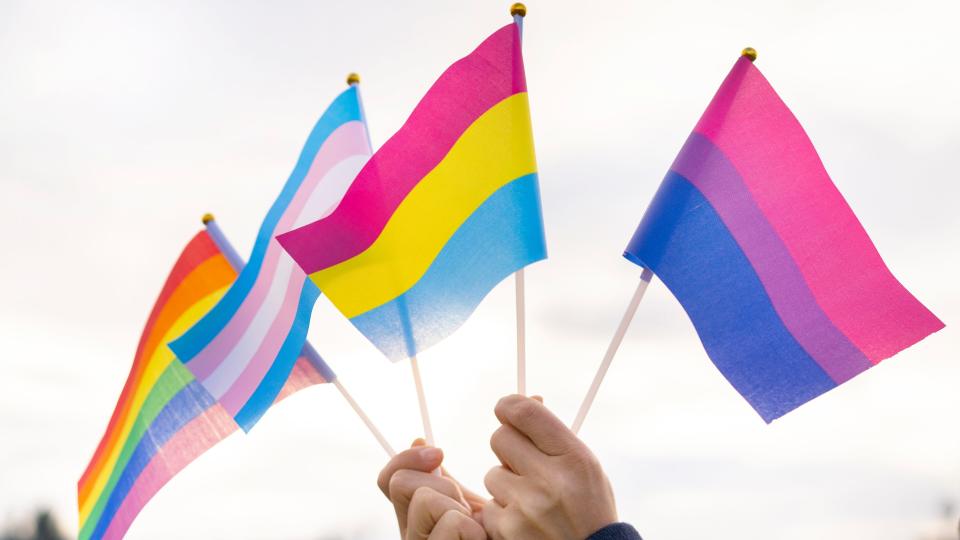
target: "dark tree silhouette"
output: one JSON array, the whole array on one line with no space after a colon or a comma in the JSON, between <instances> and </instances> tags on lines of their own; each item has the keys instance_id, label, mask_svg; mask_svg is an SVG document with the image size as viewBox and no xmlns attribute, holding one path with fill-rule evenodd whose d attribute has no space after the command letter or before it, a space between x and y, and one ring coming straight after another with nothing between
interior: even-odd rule
<instances>
[{"instance_id":1,"label":"dark tree silhouette","mask_svg":"<svg viewBox=\"0 0 960 540\"><path fill-rule=\"evenodd\" d=\"M61 533L51 512L45 509L37 512L31 525L26 527L9 527L0 534L0 540L66 540L66 537Z\"/></svg>"}]
</instances>

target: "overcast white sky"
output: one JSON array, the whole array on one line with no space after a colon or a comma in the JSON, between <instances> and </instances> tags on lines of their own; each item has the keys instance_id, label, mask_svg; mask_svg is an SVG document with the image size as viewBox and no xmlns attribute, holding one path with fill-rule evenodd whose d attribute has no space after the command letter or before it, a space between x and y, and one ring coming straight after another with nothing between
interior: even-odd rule
<instances>
[{"instance_id":1,"label":"overcast white sky","mask_svg":"<svg viewBox=\"0 0 960 540\"><path fill-rule=\"evenodd\" d=\"M959 4L955 0L744 2L587 2L530 0L524 45L551 258L528 269L530 387L565 419L571 419L640 273L619 255L663 174L742 47L758 48L758 65L803 123L831 173L897 276L948 325L947 329L767 427L710 364L683 312L661 284L654 282L582 432L613 480L621 515L650 539L916 539L936 528L941 500L960 500L960 337L958 158L960 154ZM343 86L346 72L359 71L375 146L393 133L439 73L509 19L507 0L466 2L50 2L0 1L0 320L0 522L50 504L69 531L75 531L75 483L96 445L123 384L142 325L167 272L204 212L211 210L242 253L248 251L262 216L286 179L313 121ZM394 535L393 513L374 486L383 453L331 387L306 390L278 407L248 436L232 436L182 473L150 503L130 531L130 538L388 538ZM491 407L514 386L513 289L507 282L496 289L461 331L421 357L438 442L448 452L448 466L475 489L494 460L486 442L496 424ZM421 431L408 366L388 363L322 298L316 308L310 338L396 446L408 444Z\"/></svg>"}]
</instances>

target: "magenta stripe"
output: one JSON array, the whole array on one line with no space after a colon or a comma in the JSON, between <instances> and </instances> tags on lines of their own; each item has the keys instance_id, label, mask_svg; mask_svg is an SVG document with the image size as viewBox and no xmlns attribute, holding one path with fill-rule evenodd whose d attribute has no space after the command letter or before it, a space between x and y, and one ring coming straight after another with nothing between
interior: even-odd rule
<instances>
[{"instance_id":1,"label":"magenta stripe","mask_svg":"<svg viewBox=\"0 0 960 540\"><path fill-rule=\"evenodd\" d=\"M294 265L290 274L281 308L264 338L242 372L227 392L220 398L220 402L232 416L236 416L237 412L244 406L262 380L267 371L271 366L290 330L299 306L299 300L306 277L302 270Z\"/></svg>"},{"instance_id":2,"label":"magenta stripe","mask_svg":"<svg viewBox=\"0 0 960 540\"><path fill-rule=\"evenodd\" d=\"M756 272L775 310L786 327L800 345L824 370L839 385L872 365L865 355L840 332L823 312L810 291L799 268L784 245L753 200L740 175L719 149L703 136L693 132L670 169L685 178L704 194L741 248Z\"/></svg>"},{"instance_id":3,"label":"magenta stripe","mask_svg":"<svg viewBox=\"0 0 960 540\"><path fill-rule=\"evenodd\" d=\"M756 67L747 58L741 58L729 74L695 129L723 152L737 170L754 200L799 267L817 303L840 331L874 363L889 357L943 327L943 323L913 297L889 271L861 224L827 174L813 145L796 119Z\"/></svg>"},{"instance_id":4,"label":"magenta stripe","mask_svg":"<svg viewBox=\"0 0 960 540\"><path fill-rule=\"evenodd\" d=\"M283 251L275 239L271 239L264 256L264 262L254 286L237 311L224 328L190 363L190 369L198 379L205 380L213 373L229 352L248 330L252 321L263 305L272 283L276 279L275 272ZM279 221L275 232L285 232L294 224L320 182L331 169L348 157L367 154L369 150L366 144L365 128L363 122L351 121L341 125L330 135L318 152L304 180ZM292 308L296 309L296 297Z\"/></svg>"},{"instance_id":5,"label":"magenta stripe","mask_svg":"<svg viewBox=\"0 0 960 540\"><path fill-rule=\"evenodd\" d=\"M355 256L371 245L401 202L415 185L440 162L464 131L484 112L507 97L526 90L518 32L515 24L509 24L491 35L471 54L450 66L431 87L401 129L382 146L361 171L336 210L327 217L279 237L280 242L308 274L333 265Z\"/></svg>"}]
</instances>

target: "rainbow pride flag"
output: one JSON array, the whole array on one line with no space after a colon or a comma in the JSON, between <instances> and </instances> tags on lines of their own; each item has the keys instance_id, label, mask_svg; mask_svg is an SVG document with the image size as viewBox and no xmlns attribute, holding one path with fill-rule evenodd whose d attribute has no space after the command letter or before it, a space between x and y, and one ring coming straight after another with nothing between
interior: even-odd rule
<instances>
[{"instance_id":1,"label":"rainbow pride flag","mask_svg":"<svg viewBox=\"0 0 960 540\"><path fill-rule=\"evenodd\" d=\"M891 274L856 216L830 179L803 128L757 68L745 55L735 64L672 165L627 248L624 256L658 275L686 310L715 366L767 422L772 421L944 327L943 323L922 305Z\"/></svg>"},{"instance_id":2,"label":"rainbow pride flag","mask_svg":"<svg viewBox=\"0 0 960 540\"><path fill-rule=\"evenodd\" d=\"M274 236L315 220L329 213L336 205L370 155L371 151L358 91L355 84L338 96L319 119L308 138L292 173L262 223L248 263L222 299L200 320L169 345L176 355L244 430L252 428L276 397L304 345L312 309L320 291L281 249Z\"/></svg>"},{"instance_id":3,"label":"rainbow pride flag","mask_svg":"<svg viewBox=\"0 0 960 540\"><path fill-rule=\"evenodd\" d=\"M519 33L516 24L507 25L490 36L471 53L448 68L428 91L404 125L378 150L357 176L338 207L329 216L277 237L282 246L342 313L389 358L396 360L413 356L456 330L496 284L520 268L546 257L537 174Z\"/></svg>"},{"instance_id":4,"label":"rainbow pride flag","mask_svg":"<svg viewBox=\"0 0 960 540\"><path fill-rule=\"evenodd\" d=\"M80 539L121 538L147 502L171 479L188 464L238 428L230 416L175 357L166 345L168 340L193 324L216 303L237 276L208 233L202 230L188 243L171 271L154 305L140 339L132 368L106 430L78 485ZM310 385L328 382L333 376L326 366L321 366L326 377L305 358L300 357L277 400Z\"/></svg>"}]
</instances>

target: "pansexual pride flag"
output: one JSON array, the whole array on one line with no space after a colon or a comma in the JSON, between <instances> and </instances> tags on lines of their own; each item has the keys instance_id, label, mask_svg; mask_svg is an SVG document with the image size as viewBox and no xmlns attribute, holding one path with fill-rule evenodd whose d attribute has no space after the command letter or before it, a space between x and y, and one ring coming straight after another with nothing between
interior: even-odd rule
<instances>
[{"instance_id":1,"label":"pansexual pride flag","mask_svg":"<svg viewBox=\"0 0 960 540\"><path fill-rule=\"evenodd\" d=\"M334 208L371 153L357 86L351 86L333 101L312 130L293 171L262 223L251 256L236 281L210 312L170 345L176 355L244 430L249 430L275 399L304 345L311 313L320 291L280 247L273 237L324 216Z\"/></svg>"},{"instance_id":2,"label":"pansexual pride flag","mask_svg":"<svg viewBox=\"0 0 960 540\"><path fill-rule=\"evenodd\" d=\"M721 86L668 172L625 252L626 258L655 272L683 305L714 364L768 423L942 328L943 324L893 277L857 218L830 179L803 128L749 58L741 57Z\"/></svg>"},{"instance_id":3,"label":"pansexual pride flag","mask_svg":"<svg viewBox=\"0 0 960 540\"><path fill-rule=\"evenodd\" d=\"M325 218L278 237L283 246L338 309L388 357L395 360L409 357L441 340L461 325L496 284L517 270L546 256L529 111L518 29L513 23L492 34L472 53L449 67L428 91L401 129L393 135L363 168L335 211Z\"/></svg>"},{"instance_id":4,"label":"pansexual pride flag","mask_svg":"<svg viewBox=\"0 0 960 540\"><path fill-rule=\"evenodd\" d=\"M187 245L171 271L151 312L141 337L130 373L106 430L78 485L80 539L121 538L146 503L178 472L237 428L230 416L175 357L166 345L167 341L193 324L216 303L236 277L236 273L206 231L200 232ZM306 386L327 382L319 370L304 358L299 358L278 399Z\"/></svg>"}]
</instances>

